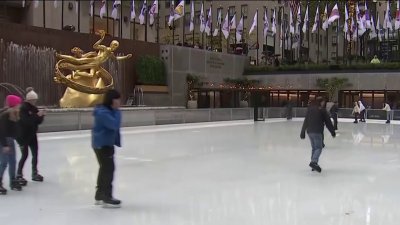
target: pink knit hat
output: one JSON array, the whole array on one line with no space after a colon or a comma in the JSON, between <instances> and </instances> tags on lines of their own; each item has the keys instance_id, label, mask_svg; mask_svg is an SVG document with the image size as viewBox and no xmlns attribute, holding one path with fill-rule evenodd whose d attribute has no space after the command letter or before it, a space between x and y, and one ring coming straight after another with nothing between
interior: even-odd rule
<instances>
[{"instance_id":1,"label":"pink knit hat","mask_svg":"<svg viewBox=\"0 0 400 225\"><path fill-rule=\"evenodd\" d=\"M21 98L15 95L8 95L6 98L6 105L11 108L12 107L14 107L20 104L21 104L22 100Z\"/></svg>"}]
</instances>

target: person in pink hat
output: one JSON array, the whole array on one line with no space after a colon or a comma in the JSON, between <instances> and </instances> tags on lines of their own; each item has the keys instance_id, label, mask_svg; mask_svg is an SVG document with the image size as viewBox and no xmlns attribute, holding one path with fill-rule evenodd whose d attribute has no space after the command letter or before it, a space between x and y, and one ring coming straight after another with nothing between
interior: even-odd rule
<instances>
[{"instance_id":1,"label":"person in pink hat","mask_svg":"<svg viewBox=\"0 0 400 225\"><path fill-rule=\"evenodd\" d=\"M17 130L17 122L19 119L19 107L23 99L15 95L8 95L6 98L6 107L0 111L0 194L4 195L7 194L7 190L3 186L3 176L5 171L8 165L10 183L10 187L12 190L21 191L22 189L21 185L16 179L16 158L15 141Z\"/></svg>"}]
</instances>

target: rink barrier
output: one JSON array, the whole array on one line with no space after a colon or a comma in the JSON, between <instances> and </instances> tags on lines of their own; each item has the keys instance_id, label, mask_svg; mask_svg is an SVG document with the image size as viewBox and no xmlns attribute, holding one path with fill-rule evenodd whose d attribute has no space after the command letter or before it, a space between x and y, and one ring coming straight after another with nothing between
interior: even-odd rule
<instances>
[{"instance_id":1,"label":"rink barrier","mask_svg":"<svg viewBox=\"0 0 400 225\"><path fill-rule=\"evenodd\" d=\"M122 110L123 117L122 122L123 127L176 124L208 122L228 121L245 120L253 120L254 113L253 108L218 108L196 109L188 109L181 107L148 107L146 108L127 108ZM70 109L68 110L58 109L49 110L44 122L40 127L39 132L55 132L62 131L85 130L91 129L93 124L92 109ZM286 118L287 112L287 108L270 107L272 108L260 108L261 117L268 118ZM377 119L386 120L386 112L382 110L367 110L367 119ZM338 113L339 118L353 118L352 109L340 109ZM293 108L292 115L299 118L305 117L307 108ZM392 118L395 120L400 120L400 110L398 111L392 111Z\"/></svg>"}]
</instances>

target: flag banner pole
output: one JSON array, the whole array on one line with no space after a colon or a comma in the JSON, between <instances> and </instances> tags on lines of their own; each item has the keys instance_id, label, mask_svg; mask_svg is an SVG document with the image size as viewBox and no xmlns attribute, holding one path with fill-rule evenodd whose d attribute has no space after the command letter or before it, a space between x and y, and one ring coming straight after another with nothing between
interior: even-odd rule
<instances>
[{"instance_id":1,"label":"flag banner pole","mask_svg":"<svg viewBox=\"0 0 400 225\"><path fill-rule=\"evenodd\" d=\"M42 2L43 12L43 27L46 28L46 5L45 7L46 1L44 1Z\"/></svg>"},{"instance_id":2,"label":"flag banner pole","mask_svg":"<svg viewBox=\"0 0 400 225\"><path fill-rule=\"evenodd\" d=\"M107 15L106 21L107 19L106 23L107 29L106 30L108 35L109 33L109 12L108 5L108 1L106 0L105 4L106 6L106 17Z\"/></svg>"},{"instance_id":3,"label":"flag banner pole","mask_svg":"<svg viewBox=\"0 0 400 225\"><path fill-rule=\"evenodd\" d=\"M148 9L147 2L146 2L145 17L145 42L149 41L148 40Z\"/></svg>"},{"instance_id":4,"label":"flag banner pole","mask_svg":"<svg viewBox=\"0 0 400 225\"><path fill-rule=\"evenodd\" d=\"M78 2L78 31L80 34L80 16L81 4L80 0Z\"/></svg>"},{"instance_id":5,"label":"flag banner pole","mask_svg":"<svg viewBox=\"0 0 400 225\"><path fill-rule=\"evenodd\" d=\"M122 40L123 34L123 29L122 31L123 27L122 23L123 15L123 6L122 1L119 7L120 7L120 11L119 26L120 28L119 29L120 33L119 31L119 36Z\"/></svg>"},{"instance_id":6,"label":"flag banner pole","mask_svg":"<svg viewBox=\"0 0 400 225\"><path fill-rule=\"evenodd\" d=\"M258 19L259 21L258 15L259 17L258 13L258 9L256 10L257 14L257 31L256 29L257 33L257 37L256 48L257 48L256 51L257 56L256 61L256 65L259 65L259 24Z\"/></svg>"},{"instance_id":7,"label":"flag banner pole","mask_svg":"<svg viewBox=\"0 0 400 225\"><path fill-rule=\"evenodd\" d=\"M64 0L61 0L61 30L63 30L64 26Z\"/></svg>"}]
</instances>

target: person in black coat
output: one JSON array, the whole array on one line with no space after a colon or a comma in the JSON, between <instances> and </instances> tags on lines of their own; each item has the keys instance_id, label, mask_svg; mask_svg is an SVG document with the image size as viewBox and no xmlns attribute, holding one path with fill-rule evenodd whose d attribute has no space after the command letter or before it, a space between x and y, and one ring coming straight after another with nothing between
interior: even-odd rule
<instances>
[{"instance_id":1,"label":"person in black coat","mask_svg":"<svg viewBox=\"0 0 400 225\"><path fill-rule=\"evenodd\" d=\"M21 104L20 111L20 119L18 123L18 130L17 141L20 146L22 155L18 166L17 174L17 178L22 184L26 184L27 181L23 178L23 168L28 156L29 147L32 154L32 181L43 181L43 177L38 172L38 144L37 135L38 127L43 121L45 115L45 111L40 110L36 107L36 103L38 99L38 95L37 95L32 88L26 95L26 101Z\"/></svg>"},{"instance_id":2,"label":"person in black coat","mask_svg":"<svg viewBox=\"0 0 400 225\"><path fill-rule=\"evenodd\" d=\"M311 102L306 115L302 128L300 136L304 140L306 131L309 136L312 148L312 152L311 161L309 165L314 171L321 172L322 170L318 164L319 158L322 152L323 146L323 134L325 125L331 133L332 137L335 137L336 135L335 131L329 116L327 112L323 107L323 98L317 98L317 100Z\"/></svg>"},{"instance_id":3,"label":"person in black coat","mask_svg":"<svg viewBox=\"0 0 400 225\"><path fill-rule=\"evenodd\" d=\"M334 125L333 123L335 131L338 130L338 103L339 102L335 101L333 106L332 106L330 110L331 118L333 119L334 123Z\"/></svg>"}]
</instances>

